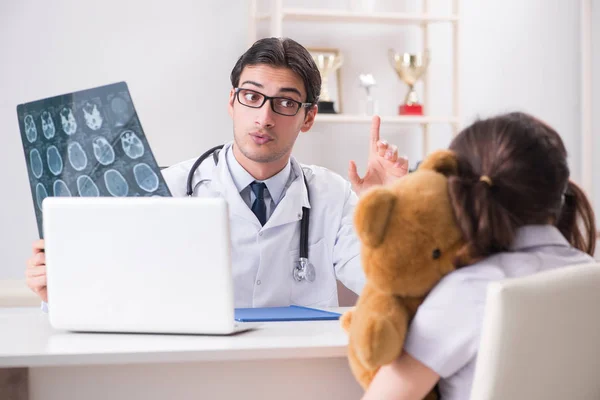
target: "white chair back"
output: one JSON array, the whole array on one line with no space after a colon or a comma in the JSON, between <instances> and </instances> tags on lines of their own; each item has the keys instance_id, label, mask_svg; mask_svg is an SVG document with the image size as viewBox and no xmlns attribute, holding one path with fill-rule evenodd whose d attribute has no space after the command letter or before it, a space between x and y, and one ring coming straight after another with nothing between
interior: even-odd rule
<instances>
[{"instance_id":1,"label":"white chair back","mask_svg":"<svg viewBox=\"0 0 600 400\"><path fill-rule=\"evenodd\" d=\"M471 396L471 400L541 399L548 400L581 399L600 399L600 263L574 266L491 284L488 290L482 335Z\"/></svg>"}]
</instances>

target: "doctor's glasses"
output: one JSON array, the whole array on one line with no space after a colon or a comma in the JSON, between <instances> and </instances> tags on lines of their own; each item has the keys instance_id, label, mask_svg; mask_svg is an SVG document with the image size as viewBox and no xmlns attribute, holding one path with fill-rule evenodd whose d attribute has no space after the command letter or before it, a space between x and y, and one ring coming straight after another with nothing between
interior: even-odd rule
<instances>
[{"instance_id":1,"label":"doctor's glasses","mask_svg":"<svg viewBox=\"0 0 600 400\"><path fill-rule=\"evenodd\" d=\"M311 107L314 103L303 103L284 97L271 97L253 90L242 88L235 88L235 95L239 103L250 108L261 108L268 99L270 103L272 111L278 114L286 116L295 116L301 108L306 108Z\"/></svg>"}]
</instances>

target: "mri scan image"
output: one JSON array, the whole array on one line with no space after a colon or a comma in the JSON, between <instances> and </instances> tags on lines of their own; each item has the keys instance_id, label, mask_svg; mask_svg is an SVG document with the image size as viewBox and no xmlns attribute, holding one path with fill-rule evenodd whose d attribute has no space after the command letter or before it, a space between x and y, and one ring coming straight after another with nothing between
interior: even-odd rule
<instances>
[{"instance_id":1,"label":"mri scan image","mask_svg":"<svg viewBox=\"0 0 600 400\"><path fill-rule=\"evenodd\" d=\"M53 187L53 195L56 197L70 197L71 193L68 187L64 181L59 179L58 179L54 182Z\"/></svg>"},{"instance_id":2,"label":"mri scan image","mask_svg":"<svg viewBox=\"0 0 600 400\"><path fill-rule=\"evenodd\" d=\"M77 128L77 123L71 109L67 107L63 107L59 112L63 131L68 135L72 135L76 132Z\"/></svg>"},{"instance_id":3,"label":"mri scan image","mask_svg":"<svg viewBox=\"0 0 600 400\"><path fill-rule=\"evenodd\" d=\"M133 171L136 182L140 188L147 192L153 192L158 189L159 181L157 174L145 163L141 163L136 165L135 164Z\"/></svg>"},{"instance_id":4,"label":"mri scan image","mask_svg":"<svg viewBox=\"0 0 600 400\"><path fill-rule=\"evenodd\" d=\"M34 176L39 179L42 175L43 171L43 163L39 152L37 148L35 148L31 150L30 155L30 167Z\"/></svg>"},{"instance_id":5,"label":"mri scan image","mask_svg":"<svg viewBox=\"0 0 600 400\"><path fill-rule=\"evenodd\" d=\"M48 111L44 111L41 115L42 129L43 133L46 138L46 139L50 139L54 137L56 130L55 131L55 126L50 113Z\"/></svg>"},{"instance_id":6,"label":"mri scan image","mask_svg":"<svg viewBox=\"0 0 600 400\"><path fill-rule=\"evenodd\" d=\"M89 176L85 175L82 175L77 178L77 186L80 197L96 197L100 195L99 190L97 186Z\"/></svg>"},{"instance_id":7,"label":"mri scan image","mask_svg":"<svg viewBox=\"0 0 600 400\"><path fill-rule=\"evenodd\" d=\"M86 168L87 164L87 156L81 145L77 142L71 142L68 146L68 156L71 166L77 171L81 171Z\"/></svg>"},{"instance_id":8,"label":"mri scan image","mask_svg":"<svg viewBox=\"0 0 600 400\"><path fill-rule=\"evenodd\" d=\"M134 132L130 130L126 130L121 135L121 139L122 147L126 155L132 159L137 159L144 155L144 148L142 142Z\"/></svg>"},{"instance_id":9,"label":"mri scan image","mask_svg":"<svg viewBox=\"0 0 600 400\"><path fill-rule=\"evenodd\" d=\"M43 238L43 216L42 201L46 196L75 197L171 196L144 132L126 83L117 83L20 104L17 109L20 134L26 162L31 194L40 237Z\"/></svg>"},{"instance_id":10,"label":"mri scan image","mask_svg":"<svg viewBox=\"0 0 600 400\"><path fill-rule=\"evenodd\" d=\"M87 126L91 129L95 131L99 129L102 125L103 121L102 117L98 109L96 104L92 103L86 103L82 109L85 121Z\"/></svg>"},{"instance_id":11,"label":"mri scan image","mask_svg":"<svg viewBox=\"0 0 600 400\"><path fill-rule=\"evenodd\" d=\"M129 188L127 182L120 172L113 169L110 169L105 172L104 177L105 185L108 191L112 196L116 197L120 197L127 196Z\"/></svg>"},{"instance_id":12,"label":"mri scan image","mask_svg":"<svg viewBox=\"0 0 600 400\"><path fill-rule=\"evenodd\" d=\"M95 157L98 162L104 166L109 165L114 162L115 158L115 153L112 147L108 141L103 137L97 137L92 140L93 152Z\"/></svg>"},{"instance_id":13,"label":"mri scan image","mask_svg":"<svg viewBox=\"0 0 600 400\"><path fill-rule=\"evenodd\" d=\"M24 118L24 123L26 136L27 140L31 143L35 142L37 138L37 130L33 117L30 115L26 115Z\"/></svg>"},{"instance_id":14,"label":"mri scan image","mask_svg":"<svg viewBox=\"0 0 600 400\"><path fill-rule=\"evenodd\" d=\"M42 201L48 196L47 191L44 186L43 184L39 183L36 186L36 192L35 190L36 196L36 202L38 207L41 212L42 210Z\"/></svg>"},{"instance_id":15,"label":"mri scan image","mask_svg":"<svg viewBox=\"0 0 600 400\"><path fill-rule=\"evenodd\" d=\"M63 163L62 158L56 146L50 146L47 150L47 160L48 166L50 170L55 176L59 175L62 171L63 167Z\"/></svg>"}]
</instances>

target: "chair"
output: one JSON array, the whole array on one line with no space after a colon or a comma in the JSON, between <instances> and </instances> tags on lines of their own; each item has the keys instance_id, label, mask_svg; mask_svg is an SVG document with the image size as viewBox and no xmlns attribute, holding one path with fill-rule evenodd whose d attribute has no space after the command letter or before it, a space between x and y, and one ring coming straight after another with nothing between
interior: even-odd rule
<instances>
[{"instance_id":1,"label":"chair","mask_svg":"<svg viewBox=\"0 0 600 400\"><path fill-rule=\"evenodd\" d=\"M526 277L507 280L489 285L482 334L471 396L471 400L568 399L600 399L600 263L567 267Z\"/></svg>"}]
</instances>

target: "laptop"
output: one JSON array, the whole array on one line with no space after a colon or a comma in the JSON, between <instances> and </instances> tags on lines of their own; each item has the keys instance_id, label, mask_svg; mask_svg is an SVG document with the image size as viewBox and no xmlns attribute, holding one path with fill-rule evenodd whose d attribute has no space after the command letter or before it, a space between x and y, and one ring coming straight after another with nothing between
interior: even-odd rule
<instances>
[{"instance_id":1,"label":"laptop","mask_svg":"<svg viewBox=\"0 0 600 400\"><path fill-rule=\"evenodd\" d=\"M227 204L224 199L149 197L49 197L43 200L43 224L45 243L50 324L57 329L85 332L169 333L174 334L230 334L254 328L255 324L235 322L234 317L234 301L230 249L230 234Z\"/></svg>"}]
</instances>

